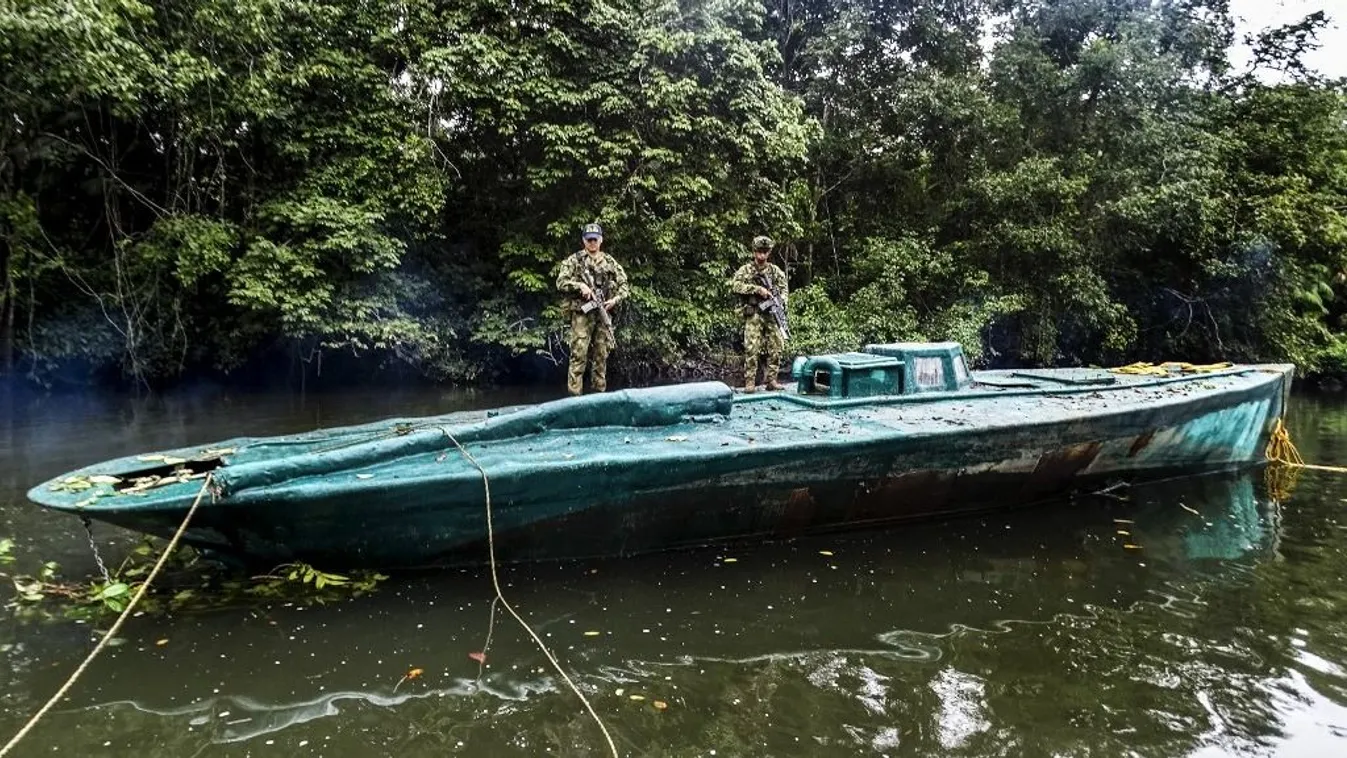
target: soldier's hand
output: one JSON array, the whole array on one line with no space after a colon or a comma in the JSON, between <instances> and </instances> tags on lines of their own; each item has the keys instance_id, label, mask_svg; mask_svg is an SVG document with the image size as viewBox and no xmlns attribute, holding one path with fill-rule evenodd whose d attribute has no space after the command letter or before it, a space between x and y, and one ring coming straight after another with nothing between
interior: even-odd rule
<instances>
[{"instance_id":1,"label":"soldier's hand","mask_svg":"<svg viewBox=\"0 0 1347 758\"><path fill-rule=\"evenodd\" d=\"M580 292L582 296L587 299L592 297L592 289L587 285L581 282L580 287Z\"/></svg>"},{"instance_id":2,"label":"soldier's hand","mask_svg":"<svg viewBox=\"0 0 1347 758\"><path fill-rule=\"evenodd\" d=\"M605 310L611 311L615 307L616 303L615 297L614 299L610 299L604 302L604 306Z\"/></svg>"},{"instance_id":3,"label":"soldier's hand","mask_svg":"<svg viewBox=\"0 0 1347 758\"><path fill-rule=\"evenodd\" d=\"M771 298L771 292L766 287L758 286L756 292L759 297L766 298Z\"/></svg>"}]
</instances>

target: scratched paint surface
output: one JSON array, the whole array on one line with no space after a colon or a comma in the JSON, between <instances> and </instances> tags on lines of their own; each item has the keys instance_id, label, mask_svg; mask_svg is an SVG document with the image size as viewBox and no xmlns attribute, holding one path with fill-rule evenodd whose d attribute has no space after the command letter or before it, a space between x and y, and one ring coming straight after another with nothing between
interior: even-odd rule
<instances>
[{"instance_id":1,"label":"scratched paint surface","mask_svg":"<svg viewBox=\"0 0 1347 758\"><path fill-rule=\"evenodd\" d=\"M1119 376L1117 386L1048 394L998 389L922 396L920 401L807 407L781 395L731 399L727 387L710 383L665 389L658 403L639 396L588 397L553 406L509 410L487 421L480 414L375 424L278 439L234 439L212 445L235 450L219 473L226 496L195 519L189 541L267 563L301 560L378 566L481 561L486 537L481 474L450 442L460 438L491 479L495 527L508 559L549 558L641 550L810 527L934 515L1003 500L1030 502L1065 491L1083 478L1121 474L1157 475L1254 461L1281 400L1281 374L1251 371L1158 382L1145 377ZM161 534L170 534L201 486L195 481L161 488L144 497L105 496L82 510L124 526ZM605 407L623 404L676 420L684 403L697 417L680 424L601 426ZM800 487L809 490L811 506L782 509L781 500ZM84 494L57 494L38 488L40 498L73 502ZM115 473L124 460L87 469L88 473ZM856 494L855 488L875 488L880 494ZM190 458L193 449L168 452Z\"/></svg>"}]
</instances>

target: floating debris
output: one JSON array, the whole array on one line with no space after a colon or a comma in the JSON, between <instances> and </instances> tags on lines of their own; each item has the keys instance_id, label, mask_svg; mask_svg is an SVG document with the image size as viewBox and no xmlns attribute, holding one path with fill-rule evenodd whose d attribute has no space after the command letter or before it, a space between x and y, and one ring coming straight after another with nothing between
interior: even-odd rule
<instances>
[{"instance_id":1,"label":"floating debris","mask_svg":"<svg viewBox=\"0 0 1347 758\"><path fill-rule=\"evenodd\" d=\"M407 673L403 675L395 685L392 692L396 693L397 690L403 682L413 680L419 678L423 673L423 669L419 668L410 668Z\"/></svg>"}]
</instances>

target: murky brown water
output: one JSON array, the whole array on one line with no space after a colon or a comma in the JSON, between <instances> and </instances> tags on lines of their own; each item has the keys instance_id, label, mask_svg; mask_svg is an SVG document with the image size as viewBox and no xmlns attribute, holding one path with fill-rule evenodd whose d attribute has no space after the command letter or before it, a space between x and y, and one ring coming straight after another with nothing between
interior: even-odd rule
<instances>
[{"instance_id":1,"label":"murky brown water","mask_svg":"<svg viewBox=\"0 0 1347 758\"><path fill-rule=\"evenodd\" d=\"M1175 481L1006 515L759 546L506 569L506 592L585 690L626 756L1002 756L1093 755L1198 756L1347 754L1347 475L1305 472L1283 503L1270 500L1260 472ZM492 625L490 580L482 571L396 576L373 595L324 607L262 606L130 621L121 646L110 649L12 755L205 756L601 756L605 750L600 731L520 629L499 609ZM0 409L0 536L13 535L21 553L60 561L69 575L95 571L83 529L75 521L26 506L22 495L31 484L93 460L247 434L266 434L551 397L555 392L462 395L436 391L298 397L213 391L154 400L43 398ZM21 624L0 619L0 739L7 739L67 677L93 646L92 629L76 623ZM1289 421L1306 460L1347 465L1347 402L1297 396ZM108 526L94 528L104 552L118 560L126 542ZM468 656L488 647L486 669ZM398 683L414 667L421 676Z\"/></svg>"}]
</instances>

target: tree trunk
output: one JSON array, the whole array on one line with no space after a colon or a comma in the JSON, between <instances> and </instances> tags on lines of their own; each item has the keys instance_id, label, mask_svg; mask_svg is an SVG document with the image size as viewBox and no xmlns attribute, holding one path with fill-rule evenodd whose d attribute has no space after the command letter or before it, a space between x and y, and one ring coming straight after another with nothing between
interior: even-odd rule
<instances>
[{"instance_id":1,"label":"tree trunk","mask_svg":"<svg viewBox=\"0 0 1347 758\"><path fill-rule=\"evenodd\" d=\"M12 377L14 366L14 333L16 290L12 268L13 258L11 244L7 240L0 244L0 377Z\"/></svg>"}]
</instances>

